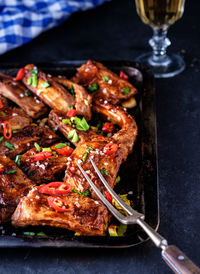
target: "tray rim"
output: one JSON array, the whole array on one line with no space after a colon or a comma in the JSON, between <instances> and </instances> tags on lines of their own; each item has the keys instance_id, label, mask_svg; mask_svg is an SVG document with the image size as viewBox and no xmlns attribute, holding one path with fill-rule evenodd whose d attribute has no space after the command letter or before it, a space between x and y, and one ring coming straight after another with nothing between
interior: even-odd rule
<instances>
[{"instance_id":1,"label":"tray rim","mask_svg":"<svg viewBox=\"0 0 200 274\"><path fill-rule=\"evenodd\" d=\"M49 238L34 238L34 241L28 241L33 238L30 236L23 237L17 236L6 236L2 235L0 238L0 248L62 248L126 248L136 246L145 242L149 240L149 238L143 239L136 243L133 243L121 245L112 245L104 244L104 245L82 242L75 240L55 239L53 240ZM145 72L148 76L152 84L153 98L152 107L154 111L154 123L155 145L155 158L156 180L156 202L157 210L156 227L153 228L157 231L160 223L159 195L159 188L158 165L158 158L157 135L157 130L156 107L155 82L153 74L149 68L142 64L131 61L125 60L103 60L97 61L101 62L107 66L115 66L119 68L125 66L131 66ZM60 64L60 66L78 66L84 63L88 60L61 60L63 61L36 62L35 65L42 67L46 67L54 65L58 68ZM25 64L24 62L20 63L7 63L5 62L1 64L0 69L16 69L20 67ZM50 245L45 243L50 240Z\"/></svg>"}]
</instances>

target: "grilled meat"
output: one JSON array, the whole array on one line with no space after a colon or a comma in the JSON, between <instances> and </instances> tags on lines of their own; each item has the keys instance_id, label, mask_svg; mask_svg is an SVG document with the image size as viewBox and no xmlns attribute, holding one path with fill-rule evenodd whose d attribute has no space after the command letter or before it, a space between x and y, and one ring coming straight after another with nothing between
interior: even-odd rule
<instances>
[{"instance_id":1,"label":"grilled meat","mask_svg":"<svg viewBox=\"0 0 200 274\"><path fill-rule=\"evenodd\" d=\"M59 112L55 110L53 110L49 113L49 117L48 122L50 127L55 130L59 130L67 139L70 131L74 129L71 125L69 125L65 124L61 121L66 118L66 116ZM86 131L81 131L76 129L79 139L79 142L83 142L91 138L93 137L91 136L96 136L96 133L93 131L89 129L86 133ZM78 144L78 142L73 142L73 143L76 147Z\"/></svg>"},{"instance_id":2,"label":"grilled meat","mask_svg":"<svg viewBox=\"0 0 200 274\"><path fill-rule=\"evenodd\" d=\"M92 97L83 87L73 82L62 76L58 77L54 77L53 79L57 82L61 84L68 89L73 89L75 93L75 108L77 112L77 114L85 117L87 119L85 120L90 120L92 115L91 111Z\"/></svg>"},{"instance_id":3,"label":"grilled meat","mask_svg":"<svg viewBox=\"0 0 200 274\"><path fill-rule=\"evenodd\" d=\"M25 153L28 150L34 147L34 143L36 142L41 146L48 146L58 141L59 141L59 137L49 128L47 127L33 126L29 126L27 127L26 127L21 131L12 134L12 139L8 140L11 145L13 145L13 149L8 148L5 143L5 140L1 141L0 144L0 155L4 154L8 156L12 159L15 158L16 155Z\"/></svg>"},{"instance_id":4,"label":"grilled meat","mask_svg":"<svg viewBox=\"0 0 200 274\"><path fill-rule=\"evenodd\" d=\"M27 115L22 109L13 107L15 108L7 107L9 108L4 108L2 111L0 108L0 133L4 132L3 131L3 125L5 121L6 121L10 122L12 130L19 130L24 128L25 127L30 125L32 120L31 118L27 116Z\"/></svg>"},{"instance_id":5,"label":"grilled meat","mask_svg":"<svg viewBox=\"0 0 200 274\"><path fill-rule=\"evenodd\" d=\"M16 164L12 162L9 158L4 156L0 156L0 164L1 168L0 177L0 221L2 222L6 222L10 220L11 216L16 208L17 204L18 204L20 199L28 193L28 191L33 184L26 176L17 166Z\"/></svg>"},{"instance_id":6,"label":"grilled meat","mask_svg":"<svg viewBox=\"0 0 200 274\"><path fill-rule=\"evenodd\" d=\"M50 181L55 181L58 175L59 175L64 171L66 167L67 157L60 155L56 154L49 157L43 160L31 161L30 155L31 157L37 153L38 153L35 148L33 148L22 155L21 159L21 163L20 167L27 176L33 181L37 184L38 184Z\"/></svg>"},{"instance_id":7,"label":"grilled meat","mask_svg":"<svg viewBox=\"0 0 200 274\"><path fill-rule=\"evenodd\" d=\"M94 135L83 142L80 142L70 157L68 157L67 168L65 172L65 182L69 183L77 190L83 192L88 189L92 192L92 197L96 198L95 194L79 170L75 161L79 161L83 168L96 186L100 189L102 193L106 194L106 190L101 182L98 177L92 166L91 162L89 161L89 157L92 157L94 162L105 177L110 186L113 188L118 171L122 162L125 161L129 153L131 153L137 134L137 127L135 122L133 118L125 112L122 108L113 106L108 103L106 103L102 100L98 100L100 101L96 101L95 110L102 114L108 118L113 122L117 124L122 128L110 138L96 135ZM104 151L105 146L109 144L117 144L117 151L110 155L105 154Z\"/></svg>"},{"instance_id":8,"label":"grilled meat","mask_svg":"<svg viewBox=\"0 0 200 274\"><path fill-rule=\"evenodd\" d=\"M96 98L102 98L108 101L114 105L117 104L123 100L126 100L132 96L137 93L137 89L127 81L122 79L116 74L109 70L104 66L100 63L90 60L85 64L84 64L78 69L75 77L73 77L73 81L77 82L87 88L92 88L92 85L97 84L97 89L93 96L95 101Z\"/></svg>"},{"instance_id":9,"label":"grilled meat","mask_svg":"<svg viewBox=\"0 0 200 274\"><path fill-rule=\"evenodd\" d=\"M58 212L49 206L47 201L48 195L46 195L39 193L38 188L34 187L29 193L26 197L22 198L19 204L12 217L12 224L17 227L22 227L30 225L47 225L64 228L78 232L84 235L104 235L106 232L108 220L108 214L107 209L103 206L101 202L94 201L93 199L74 193L69 193L61 198L72 203L74 206L73 210L68 212Z\"/></svg>"},{"instance_id":10,"label":"grilled meat","mask_svg":"<svg viewBox=\"0 0 200 274\"><path fill-rule=\"evenodd\" d=\"M29 89L51 108L54 109L58 110L64 113L66 113L68 110L70 106L75 104L75 101L72 95L61 85L54 81L51 75L46 74L42 71L38 71L36 67L32 64L30 64L25 67L25 75L22 80L26 87ZM28 79L29 79L33 79L32 78L33 70L35 74L35 83L31 82L33 80L30 80L30 84L29 83Z\"/></svg>"},{"instance_id":11,"label":"grilled meat","mask_svg":"<svg viewBox=\"0 0 200 274\"><path fill-rule=\"evenodd\" d=\"M23 84L18 81L16 81L10 76L5 75L0 73L0 94L13 101L14 102L24 110L29 116L33 118L37 118L43 115L47 112L47 109L43 103L26 88Z\"/></svg>"}]
</instances>

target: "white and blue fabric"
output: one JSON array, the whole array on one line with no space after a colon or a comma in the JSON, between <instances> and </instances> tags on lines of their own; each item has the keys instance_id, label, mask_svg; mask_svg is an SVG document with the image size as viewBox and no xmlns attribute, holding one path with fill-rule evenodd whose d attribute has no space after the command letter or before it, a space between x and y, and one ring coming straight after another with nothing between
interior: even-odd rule
<instances>
[{"instance_id":1,"label":"white and blue fabric","mask_svg":"<svg viewBox=\"0 0 200 274\"><path fill-rule=\"evenodd\" d=\"M91 9L109 0L0 0L0 55L8 51L24 44L28 42L43 32L58 25L68 18L72 13L89 9Z\"/></svg>"}]
</instances>

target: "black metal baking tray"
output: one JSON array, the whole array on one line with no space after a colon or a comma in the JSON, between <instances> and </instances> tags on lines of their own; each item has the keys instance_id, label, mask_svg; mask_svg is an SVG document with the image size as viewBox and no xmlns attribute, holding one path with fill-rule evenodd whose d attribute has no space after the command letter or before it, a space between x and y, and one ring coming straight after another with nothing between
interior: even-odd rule
<instances>
[{"instance_id":1,"label":"black metal baking tray","mask_svg":"<svg viewBox=\"0 0 200 274\"><path fill-rule=\"evenodd\" d=\"M137 63L122 61L107 61L102 63L118 74L120 70L124 71L130 76L129 80L138 88L139 92L136 97L137 101L137 107L130 111L136 120L139 130L137 141L134 147L134 151L128 158L126 162L120 168L119 174L121 178L121 182L116 187L116 192L122 194L129 192L129 196L132 200L134 204L134 208L139 211L144 213L146 222L155 229L158 229L159 219L158 195L157 160L156 122L154 81L152 73L148 69L142 65ZM0 226L0 247L31 247L42 248L46 247L59 248L123 248L133 246L141 243L147 240L146 234L136 225L129 226L125 236L120 237L100 236L102 237L90 236L74 236L74 232L62 229L47 227L29 227L21 229L16 229L9 224ZM76 68L86 61L64 61L62 62L41 63L36 65L46 72L55 75L64 75L70 78L75 72ZM19 68L25 64L0 64L0 72L14 76ZM23 233L27 231L36 233L43 231L47 236L25 236Z\"/></svg>"}]
</instances>

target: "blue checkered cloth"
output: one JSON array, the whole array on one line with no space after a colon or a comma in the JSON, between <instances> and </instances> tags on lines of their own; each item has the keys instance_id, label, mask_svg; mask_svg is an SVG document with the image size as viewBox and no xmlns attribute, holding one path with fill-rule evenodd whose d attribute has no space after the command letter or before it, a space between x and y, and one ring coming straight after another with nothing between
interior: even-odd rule
<instances>
[{"instance_id":1,"label":"blue checkered cloth","mask_svg":"<svg viewBox=\"0 0 200 274\"><path fill-rule=\"evenodd\" d=\"M43 32L58 25L68 18L72 13L89 9L93 8L109 0L0 0L0 55L8 51L24 44L28 42Z\"/></svg>"}]
</instances>

